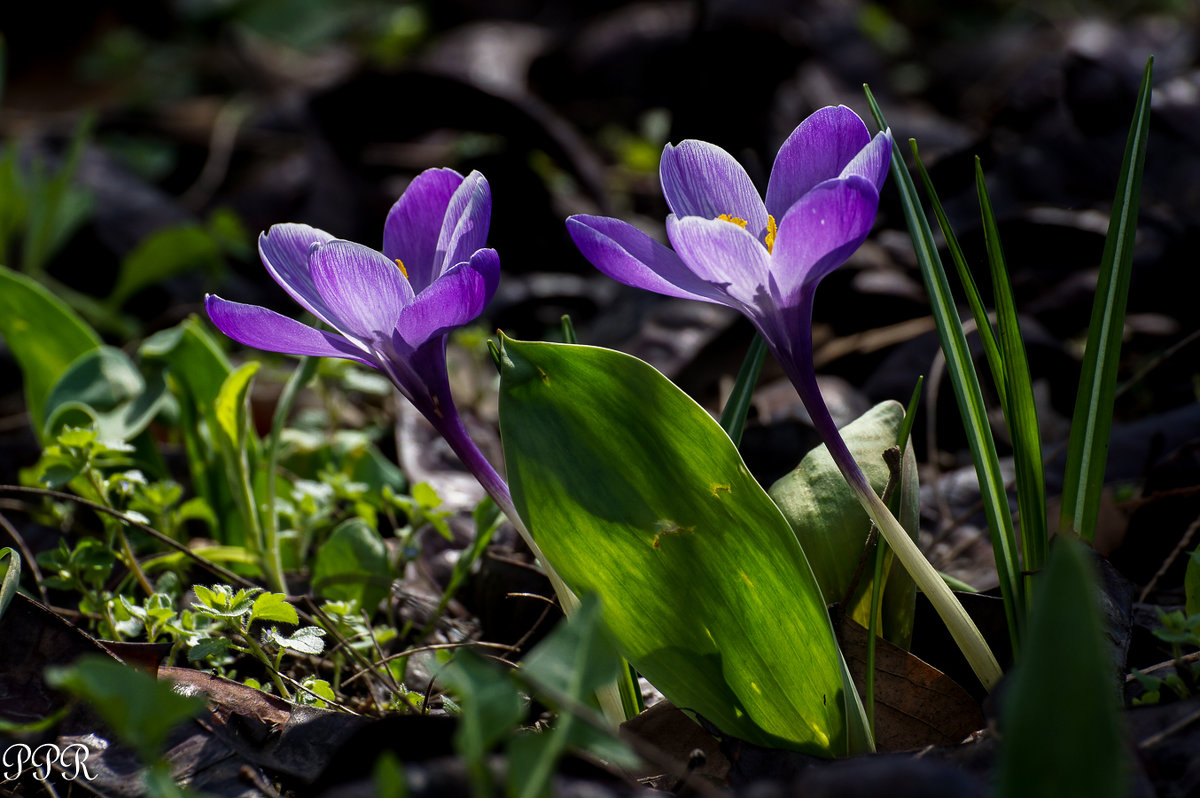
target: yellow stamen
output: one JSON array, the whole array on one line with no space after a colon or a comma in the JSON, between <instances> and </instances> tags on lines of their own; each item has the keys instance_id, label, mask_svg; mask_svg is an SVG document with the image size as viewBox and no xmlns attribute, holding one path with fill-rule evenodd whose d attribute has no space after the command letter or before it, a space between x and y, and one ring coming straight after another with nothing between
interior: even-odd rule
<instances>
[{"instance_id":1,"label":"yellow stamen","mask_svg":"<svg viewBox=\"0 0 1200 798\"><path fill-rule=\"evenodd\" d=\"M395 262L406 279L409 277L407 270L401 259L397 258Z\"/></svg>"},{"instance_id":2,"label":"yellow stamen","mask_svg":"<svg viewBox=\"0 0 1200 798\"><path fill-rule=\"evenodd\" d=\"M775 219L768 213L767 222L767 230L764 242L769 254L772 250L777 231L777 224ZM742 228L747 229L748 221L728 214L722 214L715 218L717 220L729 222Z\"/></svg>"}]
</instances>

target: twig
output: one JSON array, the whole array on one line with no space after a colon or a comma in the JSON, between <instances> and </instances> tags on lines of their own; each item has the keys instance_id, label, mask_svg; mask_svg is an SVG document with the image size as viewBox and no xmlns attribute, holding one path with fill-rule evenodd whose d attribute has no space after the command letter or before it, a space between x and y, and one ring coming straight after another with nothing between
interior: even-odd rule
<instances>
[{"instance_id":1,"label":"twig","mask_svg":"<svg viewBox=\"0 0 1200 798\"><path fill-rule=\"evenodd\" d=\"M467 647L475 647L492 648L510 651L514 650L513 646L502 644L477 641L463 641L456 643L432 644L410 649L387 656L377 662L373 663L373 667L379 667L389 662L405 658L414 654L439 650L448 650ZM342 682L343 686L366 674L368 670L363 670L350 676Z\"/></svg>"},{"instance_id":2,"label":"twig","mask_svg":"<svg viewBox=\"0 0 1200 798\"><path fill-rule=\"evenodd\" d=\"M1161 742L1171 735L1185 728L1200 719L1200 710L1196 710L1178 721L1170 725L1164 729L1138 742L1138 749L1144 749L1149 748Z\"/></svg>"},{"instance_id":3,"label":"twig","mask_svg":"<svg viewBox=\"0 0 1200 798\"><path fill-rule=\"evenodd\" d=\"M259 587L254 582L205 559L186 546L146 524L128 517L121 512L75 495L56 490L5 484L0 486L0 491L45 496L65 501L70 501L98 512L107 514L152 536L160 542L192 559L198 565L231 584L235 583L244 587Z\"/></svg>"},{"instance_id":4,"label":"twig","mask_svg":"<svg viewBox=\"0 0 1200 798\"><path fill-rule=\"evenodd\" d=\"M1139 602L1145 602L1148 596L1157 585L1160 580L1173 564L1179 556L1190 544L1200 525L1200 517L1197 517L1189 526L1180 540L1141 592L1139 596Z\"/></svg>"}]
</instances>

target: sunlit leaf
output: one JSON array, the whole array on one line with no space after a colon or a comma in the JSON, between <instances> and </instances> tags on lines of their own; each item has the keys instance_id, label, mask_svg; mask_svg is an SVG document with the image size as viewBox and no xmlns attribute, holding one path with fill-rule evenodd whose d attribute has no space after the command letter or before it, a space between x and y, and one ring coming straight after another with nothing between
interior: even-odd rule
<instances>
[{"instance_id":1,"label":"sunlit leaf","mask_svg":"<svg viewBox=\"0 0 1200 798\"><path fill-rule=\"evenodd\" d=\"M0 550L0 568L4 568L0 573L0 617L2 617L17 589L19 583L21 568L21 557L13 548L6 547Z\"/></svg>"},{"instance_id":2,"label":"sunlit leaf","mask_svg":"<svg viewBox=\"0 0 1200 798\"><path fill-rule=\"evenodd\" d=\"M94 426L100 438L112 440L131 440L146 428L167 400L166 385L160 370L153 370L148 381L124 352L114 347L103 346L85 353L72 363L51 389L44 408L46 419L44 434L48 439L62 426Z\"/></svg>"},{"instance_id":3,"label":"sunlit leaf","mask_svg":"<svg viewBox=\"0 0 1200 798\"><path fill-rule=\"evenodd\" d=\"M314 626L307 626L297 630L293 634L285 636L273 627L269 629L266 636L277 645L292 651L303 654L318 655L324 650L324 630Z\"/></svg>"},{"instance_id":4,"label":"sunlit leaf","mask_svg":"<svg viewBox=\"0 0 1200 798\"><path fill-rule=\"evenodd\" d=\"M283 594L265 592L261 594L254 600L250 616L250 622L259 621L273 621L290 624L297 624L299 620L297 612L293 606L287 602L286 598Z\"/></svg>"},{"instance_id":5,"label":"sunlit leaf","mask_svg":"<svg viewBox=\"0 0 1200 798\"><path fill-rule=\"evenodd\" d=\"M828 755L846 753L865 725L857 698L848 684L820 589L786 519L749 473L728 436L703 409L647 364L621 353L590 347L502 340L501 423L506 462L516 507L548 560L577 594L598 593L603 602L605 622L626 659L678 705L688 707L729 733L753 742Z\"/></svg>"}]
</instances>

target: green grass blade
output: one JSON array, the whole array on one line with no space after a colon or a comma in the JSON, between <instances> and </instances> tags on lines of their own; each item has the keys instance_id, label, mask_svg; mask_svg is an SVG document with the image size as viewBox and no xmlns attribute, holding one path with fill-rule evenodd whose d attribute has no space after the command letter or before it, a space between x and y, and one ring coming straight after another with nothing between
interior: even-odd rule
<instances>
[{"instance_id":1,"label":"green grass blade","mask_svg":"<svg viewBox=\"0 0 1200 798\"><path fill-rule=\"evenodd\" d=\"M741 439L754 390L761 372L767 349L763 336L756 333L737 376L729 398L722 412L719 423L736 445L740 446Z\"/></svg>"},{"instance_id":2,"label":"green grass blade","mask_svg":"<svg viewBox=\"0 0 1200 798\"><path fill-rule=\"evenodd\" d=\"M569 344L574 344L578 343L576 332L571 318L569 314L564 314L561 318L561 322L563 342Z\"/></svg>"},{"instance_id":3,"label":"green grass blade","mask_svg":"<svg viewBox=\"0 0 1200 798\"><path fill-rule=\"evenodd\" d=\"M909 140L915 164L934 213L946 242L976 324L985 356L988 362L1000 403L1005 404L1006 390L1004 369L999 346L990 320L974 279L969 270L964 254L951 226L928 173L920 159L916 141Z\"/></svg>"},{"instance_id":4,"label":"green grass blade","mask_svg":"<svg viewBox=\"0 0 1200 798\"><path fill-rule=\"evenodd\" d=\"M1025 603L1013 525L999 463L978 380L942 263L927 219L922 210L913 180L897 150L893 148L892 167L916 255L930 299L932 311L947 364L947 369L963 420L979 481L984 510L988 522L1007 619L1014 652L1018 650ZM886 122L870 90L866 89L869 104L879 126L886 130Z\"/></svg>"},{"instance_id":5,"label":"green grass blade","mask_svg":"<svg viewBox=\"0 0 1200 798\"><path fill-rule=\"evenodd\" d=\"M0 575L0 618L2 618L12 598L16 593L18 588L22 563L19 553L12 548L6 547L0 550L0 563L5 569ZM7 563L2 562L7 558Z\"/></svg>"},{"instance_id":6,"label":"green grass blade","mask_svg":"<svg viewBox=\"0 0 1200 798\"><path fill-rule=\"evenodd\" d=\"M1093 539L1104 475L1111 428L1119 357L1129 285L1141 183L1148 140L1153 60L1151 56L1146 65L1123 160L1103 255L1071 430L1062 500L1061 529L1073 531L1088 540Z\"/></svg>"},{"instance_id":7,"label":"green grass blade","mask_svg":"<svg viewBox=\"0 0 1200 798\"><path fill-rule=\"evenodd\" d=\"M981 164L976 158L976 180L995 299L1006 390L1002 405L1012 444L1015 472L1027 600L1032 602L1031 573L1044 567L1048 550L1048 537L1044 472L1041 439L1031 377L1011 285Z\"/></svg>"}]
</instances>

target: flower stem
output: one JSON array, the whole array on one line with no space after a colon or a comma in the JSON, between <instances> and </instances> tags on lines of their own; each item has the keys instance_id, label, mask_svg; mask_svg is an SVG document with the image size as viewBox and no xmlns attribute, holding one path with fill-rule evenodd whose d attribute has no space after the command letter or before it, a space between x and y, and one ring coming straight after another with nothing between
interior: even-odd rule
<instances>
[{"instance_id":1,"label":"flower stem","mask_svg":"<svg viewBox=\"0 0 1200 798\"><path fill-rule=\"evenodd\" d=\"M560 577L542 553L515 508L508 485L483 454L470 436L458 413L453 410L440 417L434 416L430 420L438 431L512 524L541 565L549 580L564 614L569 618L578 610L581 602ZM626 719L619 683L614 681L600 686L596 691L596 696L604 714L615 727ZM441 406L453 408L444 399Z\"/></svg>"},{"instance_id":2,"label":"flower stem","mask_svg":"<svg viewBox=\"0 0 1200 798\"><path fill-rule=\"evenodd\" d=\"M806 315L799 327L802 332L794 337L791 357L777 356L793 383L817 431L837 466L861 505L919 588L931 602L982 684L989 690L999 681L1002 671L994 655L973 621L941 577L873 489L844 442L820 392L812 366L811 307L811 290L801 309Z\"/></svg>"}]
</instances>

